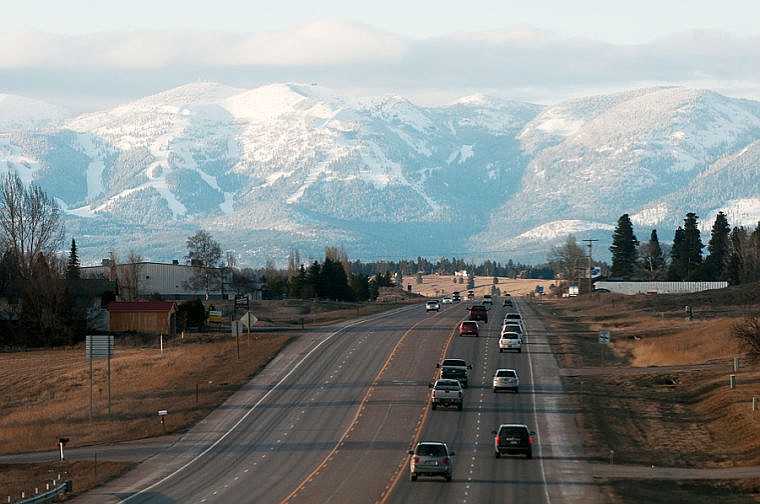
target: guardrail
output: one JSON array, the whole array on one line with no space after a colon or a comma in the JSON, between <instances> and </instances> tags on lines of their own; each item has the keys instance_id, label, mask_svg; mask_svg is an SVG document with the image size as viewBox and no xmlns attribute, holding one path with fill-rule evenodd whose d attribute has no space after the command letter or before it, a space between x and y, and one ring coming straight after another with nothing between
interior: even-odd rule
<instances>
[{"instance_id":1,"label":"guardrail","mask_svg":"<svg viewBox=\"0 0 760 504\"><path fill-rule=\"evenodd\" d=\"M72 491L72 480L68 480L55 487L44 492L28 498L22 498L22 500L17 501L13 504L39 504L47 502L65 493ZM11 502L9 497L7 502Z\"/></svg>"}]
</instances>

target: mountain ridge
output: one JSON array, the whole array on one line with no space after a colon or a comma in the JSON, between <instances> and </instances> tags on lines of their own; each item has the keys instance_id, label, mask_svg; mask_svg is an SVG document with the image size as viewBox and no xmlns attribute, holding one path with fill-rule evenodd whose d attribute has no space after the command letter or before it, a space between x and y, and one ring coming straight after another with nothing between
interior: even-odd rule
<instances>
[{"instance_id":1,"label":"mountain ridge","mask_svg":"<svg viewBox=\"0 0 760 504\"><path fill-rule=\"evenodd\" d=\"M464 257L541 263L552 245L564 241L568 233L603 238L601 257L619 215L630 213L642 237L661 225L660 238L665 241L689 210L707 219L720 209L731 209L740 226L760 220L755 167L760 156L760 102L725 97L710 90L656 87L576 99L547 106L497 99L476 93L440 107L421 107L400 96L355 97L313 84L278 83L247 90L205 81L189 84L102 111L71 117L52 107L47 122L39 113L3 127L3 100L0 104L0 169L15 170L28 182L33 180L58 200L66 214L67 232L76 236L83 262L95 262L110 251L136 251L155 261L181 258L186 237L202 226L237 256L239 264L261 265L270 258L282 263L293 248L318 259L326 246L343 246L351 258Z\"/></svg>"}]
</instances>

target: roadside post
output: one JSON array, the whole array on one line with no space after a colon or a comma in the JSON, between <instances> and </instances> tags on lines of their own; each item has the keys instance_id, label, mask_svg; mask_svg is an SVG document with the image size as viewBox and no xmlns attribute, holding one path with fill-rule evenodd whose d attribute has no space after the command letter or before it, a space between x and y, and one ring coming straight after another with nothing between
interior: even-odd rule
<instances>
[{"instance_id":1,"label":"roadside post","mask_svg":"<svg viewBox=\"0 0 760 504\"><path fill-rule=\"evenodd\" d=\"M65 459L64 454L64 448L65 444L69 442L69 438L59 438L57 445L59 449L60 455L60 460L62 461Z\"/></svg>"},{"instance_id":2,"label":"roadside post","mask_svg":"<svg viewBox=\"0 0 760 504\"><path fill-rule=\"evenodd\" d=\"M89 361L90 386L89 401L89 417L92 421L93 407L93 359L107 359L108 414L110 417L111 411L111 365L110 361L114 355L114 335L86 335L86 357Z\"/></svg>"},{"instance_id":3,"label":"roadside post","mask_svg":"<svg viewBox=\"0 0 760 504\"><path fill-rule=\"evenodd\" d=\"M166 432L165 423L165 418L168 413L168 410L158 410L158 415L160 418L161 423L162 427L162 431L165 435Z\"/></svg>"},{"instance_id":4,"label":"roadside post","mask_svg":"<svg viewBox=\"0 0 760 504\"><path fill-rule=\"evenodd\" d=\"M610 340L610 330L606 329L601 329L598 334L598 342L601 347L601 367L604 367L605 348L609 344Z\"/></svg>"}]
</instances>

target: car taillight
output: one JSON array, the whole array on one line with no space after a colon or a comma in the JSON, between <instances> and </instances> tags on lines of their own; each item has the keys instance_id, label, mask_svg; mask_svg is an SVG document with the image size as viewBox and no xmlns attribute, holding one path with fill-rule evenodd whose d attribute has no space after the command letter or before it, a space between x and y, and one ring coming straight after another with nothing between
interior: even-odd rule
<instances>
[{"instance_id":1,"label":"car taillight","mask_svg":"<svg viewBox=\"0 0 760 504\"><path fill-rule=\"evenodd\" d=\"M529 436L528 438L528 442L531 446L533 444L533 440L532 436Z\"/></svg>"},{"instance_id":2,"label":"car taillight","mask_svg":"<svg viewBox=\"0 0 760 504\"><path fill-rule=\"evenodd\" d=\"M500 444L500 436L497 435L495 438L495 442L496 444Z\"/></svg>"},{"instance_id":3,"label":"car taillight","mask_svg":"<svg viewBox=\"0 0 760 504\"><path fill-rule=\"evenodd\" d=\"M449 463L449 459L448 457L444 457L442 462L444 465L448 465Z\"/></svg>"},{"instance_id":4,"label":"car taillight","mask_svg":"<svg viewBox=\"0 0 760 504\"><path fill-rule=\"evenodd\" d=\"M416 454L413 458L413 462L416 464L417 463L419 463L419 456L416 456Z\"/></svg>"}]
</instances>

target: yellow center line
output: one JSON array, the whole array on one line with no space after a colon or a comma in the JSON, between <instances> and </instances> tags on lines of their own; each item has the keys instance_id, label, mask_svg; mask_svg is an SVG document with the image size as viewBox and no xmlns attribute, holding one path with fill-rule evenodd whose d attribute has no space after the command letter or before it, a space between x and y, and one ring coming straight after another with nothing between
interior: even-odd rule
<instances>
[{"instance_id":1,"label":"yellow center line","mask_svg":"<svg viewBox=\"0 0 760 504\"><path fill-rule=\"evenodd\" d=\"M316 468L289 494L281 501L281 504L286 504L305 488L315 475L319 473L328 463L344 442L354 428L359 419L374 388L396 354L398 349L410 333L420 324L429 319L425 318L417 322L403 334L390 353L384 364L375 377L363 398L359 406L353 419L341 437L330 452ZM419 436L420 425L416 435ZM425 413L427 415L427 406Z\"/></svg>"},{"instance_id":2,"label":"yellow center line","mask_svg":"<svg viewBox=\"0 0 760 504\"><path fill-rule=\"evenodd\" d=\"M405 470L407 458L405 455L398 466L397 470L385 492L381 497L379 501L376 501L377 504L382 504L386 503L391 494L398 484ZM420 419L419 420L410 446L415 446L420 438L422 429L425 424L428 415L430 411L430 403L427 401ZM451 332L447 341L442 350L442 352L438 362L441 362L446 355L456 333L456 329L451 331Z\"/></svg>"}]
</instances>

